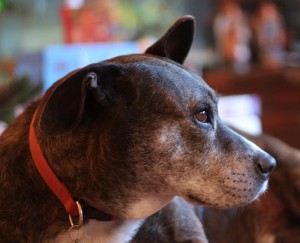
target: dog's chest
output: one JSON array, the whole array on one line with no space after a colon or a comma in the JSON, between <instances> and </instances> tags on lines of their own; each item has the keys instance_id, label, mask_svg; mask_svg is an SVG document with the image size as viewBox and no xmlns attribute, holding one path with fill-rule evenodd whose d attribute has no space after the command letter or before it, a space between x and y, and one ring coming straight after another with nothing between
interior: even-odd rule
<instances>
[{"instance_id":1,"label":"dog's chest","mask_svg":"<svg viewBox=\"0 0 300 243\"><path fill-rule=\"evenodd\" d=\"M125 221L120 222L116 221L106 222L101 222L93 220L90 220L83 228L78 231L64 232L57 236L54 242L57 243L69 243L73 242L88 243L123 243L128 242L132 239L143 223L144 219L139 220ZM75 241L78 235L78 241Z\"/></svg>"}]
</instances>

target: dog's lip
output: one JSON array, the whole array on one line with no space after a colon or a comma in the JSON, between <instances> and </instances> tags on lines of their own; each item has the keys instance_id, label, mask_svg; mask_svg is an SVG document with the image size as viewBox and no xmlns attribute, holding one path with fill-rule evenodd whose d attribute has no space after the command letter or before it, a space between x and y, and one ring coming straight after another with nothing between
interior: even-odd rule
<instances>
[{"instance_id":1,"label":"dog's lip","mask_svg":"<svg viewBox=\"0 0 300 243\"><path fill-rule=\"evenodd\" d=\"M192 195L187 195L186 198L190 201L194 203L202 205L206 205L206 203L202 200L197 197L196 197Z\"/></svg>"}]
</instances>

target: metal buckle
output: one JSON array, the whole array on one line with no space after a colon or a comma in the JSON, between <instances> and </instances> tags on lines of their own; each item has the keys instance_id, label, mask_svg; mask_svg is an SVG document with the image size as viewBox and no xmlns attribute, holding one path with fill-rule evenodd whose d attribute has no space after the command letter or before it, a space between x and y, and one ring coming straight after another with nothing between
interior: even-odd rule
<instances>
[{"instance_id":1,"label":"metal buckle","mask_svg":"<svg viewBox=\"0 0 300 243\"><path fill-rule=\"evenodd\" d=\"M79 202L77 200L76 202L76 206L77 204L79 214L78 216L78 220L77 224L75 224L71 215L69 213L68 217L69 215L69 221L71 225L71 228L74 229L78 229L82 227L83 223L83 213L82 208Z\"/></svg>"}]
</instances>

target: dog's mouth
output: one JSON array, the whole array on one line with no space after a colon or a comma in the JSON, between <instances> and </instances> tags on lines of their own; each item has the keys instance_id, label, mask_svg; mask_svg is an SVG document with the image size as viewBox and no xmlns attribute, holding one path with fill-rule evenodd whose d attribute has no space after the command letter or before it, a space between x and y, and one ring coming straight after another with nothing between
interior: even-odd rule
<instances>
[{"instance_id":1,"label":"dog's mouth","mask_svg":"<svg viewBox=\"0 0 300 243\"><path fill-rule=\"evenodd\" d=\"M194 204L201 205L207 205L207 203L206 203L202 200L192 195L188 195L186 198L188 199L188 201Z\"/></svg>"}]
</instances>

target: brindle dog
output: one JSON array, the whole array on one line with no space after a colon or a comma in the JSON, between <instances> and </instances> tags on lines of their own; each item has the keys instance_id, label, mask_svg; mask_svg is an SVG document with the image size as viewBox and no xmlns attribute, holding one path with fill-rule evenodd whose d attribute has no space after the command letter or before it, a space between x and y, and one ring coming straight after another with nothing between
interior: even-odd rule
<instances>
[{"instance_id":1,"label":"brindle dog","mask_svg":"<svg viewBox=\"0 0 300 243\"><path fill-rule=\"evenodd\" d=\"M193 215L193 210L179 196L194 204L225 208L243 205L254 201L266 190L269 176L275 165L275 160L269 155L244 138L229 129L218 117L217 106L218 96L199 76L181 65L188 54L193 39L194 17L184 16L174 23L164 36L147 49L145 53L121 56L75 70L58 81L47 91L43 97L29 106L24 113L15 119L1 136L0 149L0 239L4 242L68 242L72 241L93 242L200 242L207 241L202 234L201 225ZM63 204L57 198L55 188L51 191L42 178L35 165L43 156L50 168L71 194L83 206L83 217L79 212L79 220L83 218L83 223L70 227L68 216ZM36 136L37 143L42 152L38 153L28 141L29 131ZM100 221L102 217L94 215L101 212L115 217L110 221ZM87 208L93 208L93 214L88 213ZM33 161L34 156L41 158Z\"/></svg>"}]
</instances>

